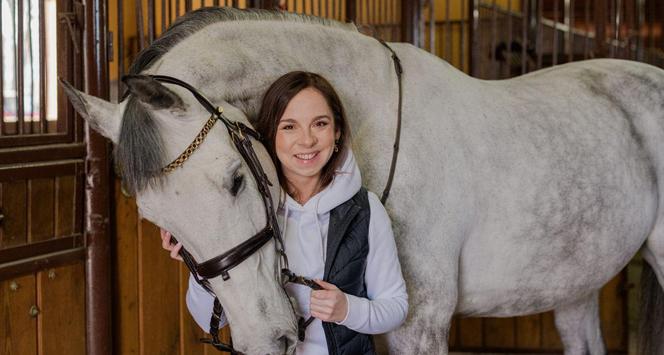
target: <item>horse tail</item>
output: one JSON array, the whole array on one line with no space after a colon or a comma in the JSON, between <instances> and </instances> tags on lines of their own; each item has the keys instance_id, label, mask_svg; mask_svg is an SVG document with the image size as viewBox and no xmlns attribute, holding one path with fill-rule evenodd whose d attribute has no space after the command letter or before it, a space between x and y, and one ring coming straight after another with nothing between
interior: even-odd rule
<instances>
[{"instance_id":1,"label":"horse tail","mask_svg":"<svg viewBox=\"0 0 664 355\"><path fill-rule=\"evenodd\" d=\"M641 294L639 331L638 354L645 355L664 354L664 294L663 285L659 284L655 273L650 264L644 261L641 279Z\"/></svg>"}]
</instances>

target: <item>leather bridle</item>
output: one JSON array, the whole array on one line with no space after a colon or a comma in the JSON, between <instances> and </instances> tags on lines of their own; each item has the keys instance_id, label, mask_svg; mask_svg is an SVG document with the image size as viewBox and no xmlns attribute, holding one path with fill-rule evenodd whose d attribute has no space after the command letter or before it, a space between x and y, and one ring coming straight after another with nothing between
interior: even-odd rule
<instances>
[{"instance_id":1,"label":"leather bridle","mask_svg":"<svg viewBox=\"0 0 664 355\"><path fill-rule=\"evenodd\" d=\"M252 145L251 138L262 141L259 133L240 122L230 120L224 115L222 107L213 105L202 93L184 81L173 77L162 75L147 75L156 81L180 86L190 92L211 115L209 119L191 144L175 159L162 169L161 173L169 173L181 166L198 148L216 122L221 121L226 128L234 145L251 171L264 204L267 224L262 230L250 238L220 255L198 264L189 252L182 247L180 254L197 283L210 293L215 296L213 312L210 323L211 339L201 339L202 342L210 344L218 350L241 355L242 353L234 349L232 345L221 342L218 335L220 320L223 309L207 280L220 276L225 281L230 279L229 270L240 264L271 240L275 239L275 247L282 263L280 284L297 283L318 290L322 288L312 280L295 274L288 268L288 260L278 224L275 209L269 188L272 184L265 173ZM402 99L401 66L400 61L395 52L383 41L379 40L391 53L398 79L399 95L397 128L392 161L386 187L380 200L384 203L389 193L395 169L400 137ZM301 317L298 322L298 340L303 341L306 327L313 321L314 317L306 319ZM171 243L178 243L175 238L171 236Z\"/></svg>"}]
</instances>

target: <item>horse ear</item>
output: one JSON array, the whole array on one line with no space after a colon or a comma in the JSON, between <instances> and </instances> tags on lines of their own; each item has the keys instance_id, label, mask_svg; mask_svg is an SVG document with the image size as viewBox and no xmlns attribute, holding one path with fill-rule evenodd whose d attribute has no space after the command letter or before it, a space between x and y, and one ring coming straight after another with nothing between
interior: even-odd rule
<instances>
[{"instance_id":1,"label":"horse ear","mask_svg":"<svg viewBox=\"0 0 664 355\"><path fill-rule=\"evenodd\" d=\"M182 109L184 106L182 99L174 92L162 84L151 77L146 75L126 75L121 79L126 85L130 93L135 95L141 102L147 104L154 110L167 109Z\"/></svg>"},{"instance_id":2,"label":"horse ear","mask_svg":"<svg viewBox=\"0 0 664 355\"><path fill-rule=\"evenodd\" d=\"M74 108L90 125L95 130L114 143L117 143L120 131L121 117L119 113L119 105L84 93L78 90L66 81L59 78L59 82L68 97Z\"/></svg>"}]
</instances>

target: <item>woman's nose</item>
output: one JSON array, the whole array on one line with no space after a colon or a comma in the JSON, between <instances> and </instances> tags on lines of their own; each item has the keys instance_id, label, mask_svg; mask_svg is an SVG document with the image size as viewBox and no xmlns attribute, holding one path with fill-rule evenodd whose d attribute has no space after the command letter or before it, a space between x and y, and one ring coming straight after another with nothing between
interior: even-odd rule
<instances>
[{"instance_id":1,"label":"woman's nose","mask_svg":"<svg viewBox=\"0 0 664 355\"><path fill-rule=\"evenodd\" d=\"M317 137L309 130L305 130L302 135L300 141L301 144L305 146L312 146L316 144L317 142Z\"/></svg>"}]
</instances>

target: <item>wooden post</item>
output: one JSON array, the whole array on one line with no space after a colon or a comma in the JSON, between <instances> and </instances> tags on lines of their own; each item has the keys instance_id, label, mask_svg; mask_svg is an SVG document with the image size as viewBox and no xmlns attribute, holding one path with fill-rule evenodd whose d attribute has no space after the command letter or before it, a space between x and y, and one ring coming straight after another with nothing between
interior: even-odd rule
<instances>
[{"instance_id":1,"label":"wooden post","mask_svg":"<svg viewBox=\"0 0 664 355\"><path fill-rule=\"evenodd\" d=\"M86 125L85 138L87 144L85 197L86 205L85 223L86 263L86 336L87 340L86 351L87 355L112 355L111 297L110 258L110 241L109 222L110 210L109 189L110 185L109 172L109 142ZM107 16L106 1L92 0L85 5L85 38L86 90L89 94L108 99L109 95L107 51Z\"/></svg>"}]
</instances>

